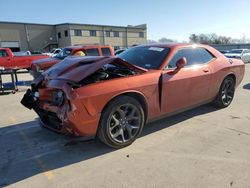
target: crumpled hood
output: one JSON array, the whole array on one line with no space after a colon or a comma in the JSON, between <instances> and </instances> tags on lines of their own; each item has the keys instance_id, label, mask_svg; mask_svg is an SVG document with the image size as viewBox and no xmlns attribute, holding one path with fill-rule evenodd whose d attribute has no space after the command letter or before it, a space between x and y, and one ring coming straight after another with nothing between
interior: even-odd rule
<instances>
[{"instance_id":1,"label":"crumpled hood","mask_svg":"<svg viewBox=\"0 0 250 188\"><path fill-rule=\"evenodd\" d=\"M51 58L46 58L33 61L33 63L39 65L44 63L53 62L57 62L62 61L60 59L53 57L49 57Z\"/></svg>"},{"instance_id":2,"label":"crumpled hood","mask_svg":"<svg viewBox=\"0 0 250 188\"><path fill-rule=\"evenodd\" d=\"M59 63L55 65L43 73L45 80L59 79L64 80L68 80L74 82L78 82L90 75L101 68L105 65L111 63L115 65L118 65L129 68L133 70L141 72L145 72L146 70L142 68L132 65L121 59L116 57L94 57L88 56L82 57L72 56L65 59Z\"/></svg>"}]
</instances>

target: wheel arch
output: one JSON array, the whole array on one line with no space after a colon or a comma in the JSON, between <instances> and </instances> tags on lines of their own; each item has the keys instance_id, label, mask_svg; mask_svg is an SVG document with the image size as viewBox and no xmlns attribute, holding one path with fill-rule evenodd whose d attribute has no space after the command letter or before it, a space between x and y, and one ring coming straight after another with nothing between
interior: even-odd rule
<instances>
[{"instance_id":1,"label":"wheel arch","mask_svg":"<svg viewBox=\"0 0 250 188\"><path fill-rule=\"evenodd\" d=\"M222 88L223 84L225 81L225 80L229 78L233 80L234 84L236 84L236 75L234 73L230 73L226 75L223 78L223 80L221 84L218 92L216 96L213 101L213 103L216 107L223 108L227 107L231 104L233 97L233 96L230 97L232 97L231 101L227 101L226 104L223 102L221 91L222 93ZM235 89L235 85L234 88L233 90L236 90ZM234 91L233 91L233 95L234 95Z\"/></svg>"},{"instance_id":2,"label":"wheel arch","mask_svg":"<svg viewBox=\"0 0 250 188\"><path fill-rule=\"evenodd\" d=\"M216 95L214 96L215 98L218 93L222 84L227 77L231 77L234 81L236 85L236 77L235 73L231 72L225 75L224 76L223 78L222 76L220 82L218 82L218 90L215 91L217 92Z\"/></svg>"},{"instance_id":3,"label":"wheel arch","mask_svg":"<svg viewBox=\"0 0 250 188\"><path fill-rule=\"evenodd\" d=\"M236 85L236 75L232 72L228 74L224 77L223 81L224 80L226 79L224 78L231 77L234 81Z\"/></svg>"},{"instance_id":4,"label":"wheel arch","mask_svg":"<svg viewBox=\"0 0 250 188\"><path fill-rule=\"evenodd\" d=\"M138 91L133 90L129 91L128 91L121 93L118 94L113 96L105 105L101 111L102 113L113 100L122 96L129 96L136 99L141 105L145 114L145 122L147 121L148 115L148 106L146 98L144 94Z\"/></svg>"}]
</instances>

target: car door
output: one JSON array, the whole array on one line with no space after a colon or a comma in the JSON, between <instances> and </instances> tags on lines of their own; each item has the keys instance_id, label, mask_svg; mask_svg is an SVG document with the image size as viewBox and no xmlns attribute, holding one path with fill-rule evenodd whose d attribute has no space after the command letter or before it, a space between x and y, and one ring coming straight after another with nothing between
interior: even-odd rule
<instances>
[{"instance_id":1,"label":"car door","mask_svg":"<svg viewBox=\"0 0 250 188\"><path fill-rule=\"evenodd\" d=\"M11 67L11 65L12 67L11 62L12 64L11 59L8 55L7 50L3 49L1 49L0 52L0 66L7 68L7 67Z\"/></svg>"},{"instance_id":2,"label":"car door","mask_svg":"<svg viewBox=\"0 0 250 188\"><path fill-rule=\"evenodd\" d=\"M209 97L209 88L211 77L211 71L209 66L209 62L213 60L214 56L209 52L205 49L201 48L185 48L177 51L171 60L169 61L168 66L163 72L162 77L162 103L161 108L163 114L170 113L185 109L201 103L206 101ZM181 69L175 74L176 62L183 57L187 58L187 63L185 67Z\"/></svg>"}]
</instances>

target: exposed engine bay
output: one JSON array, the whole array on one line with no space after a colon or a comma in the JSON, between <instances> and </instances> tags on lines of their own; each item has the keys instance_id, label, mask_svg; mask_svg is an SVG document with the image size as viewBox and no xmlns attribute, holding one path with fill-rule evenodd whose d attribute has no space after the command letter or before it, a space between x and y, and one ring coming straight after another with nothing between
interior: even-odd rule
<instances>
[{"instance_id":1,"label":"exposed engine bay","mask_svg":"<svg viewBox=\"0 0 250 188\"><path fill-rule=\"evenodd\" d=\"M104 66L103 67L92 74L85 78L78 83L81 85L85 85L93 83L99 82L116 78L124 77L138 74L139 73L135 71L130 69L127 67L112 65L113 64L108 64Z\"/></svg>"},{"instance_id":2,"label":"exposed engine bay","mask_svg":"<svg viewBox=\"0 0 250 188\"><path fill-rule=\"evenodd\" d=\"M49 81L54 80L64 80L67 84L73 88L78 88L90 84L118 78L132 76L147 72L147 70L137 66L129 64L129 63L123 60L118 58L94 57L89 57L87 58L69 58L55 65L43 73L42 76L34 81L34 86L37 88L42 86L40 85L46 85Z\"/></svg>"}]
</instances>

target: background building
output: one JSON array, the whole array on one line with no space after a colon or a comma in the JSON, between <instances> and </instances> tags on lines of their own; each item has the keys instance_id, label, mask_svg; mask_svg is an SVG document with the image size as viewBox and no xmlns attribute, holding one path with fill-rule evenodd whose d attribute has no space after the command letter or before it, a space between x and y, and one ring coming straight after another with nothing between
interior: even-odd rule
<instances>
[{"instance_id":1,"label":"background building","mask_svg":"<svg viewBox=\"0 0 250 188\"><path fill-rule=\"evenodd\" d=\"M110 45L117 49L122 48L129 47L135 44L142 44L146 43L147 39L147 28L146 24L135 26L130 25L126 27L120 26L99 25L85 24L81 24L67 23L54 25L42 24L25 23L5 22L0 22L0 47L8 47L15 51L49 51L53 48L59 47L63 47L73 45L86 45L91 44Z\"/></svg>"}]
</instances>

